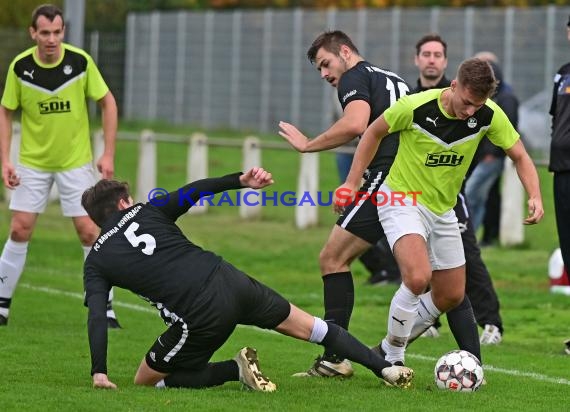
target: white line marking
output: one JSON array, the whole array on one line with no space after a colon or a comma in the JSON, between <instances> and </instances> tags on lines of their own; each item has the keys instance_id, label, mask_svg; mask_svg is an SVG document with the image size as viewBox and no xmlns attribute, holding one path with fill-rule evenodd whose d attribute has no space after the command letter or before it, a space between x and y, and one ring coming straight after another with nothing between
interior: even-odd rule
<instances>
[{"instance_id":1,"label":"white line marking","mask_svg":"<svg viewBox=\"0 0 570 412\"><path fill-rule=\"evenodd\" d=\"M498 367L493 366L488 364L483 364L485 372L489 371L496 372L512 376L523 377L529 378L540 381L557 384L570 385L570 380L563 378L558 378L532 372L527 372L516 370L506 369ZM405 356L412 358L426 361L430 361L435 363L437 360L436 358L419 354L408 354Z\"/></svg>"},{"instance_id":2,"label":"white line marking","mask_svg":"<svg viewBox=\"0 0 570 412\"><path fill-rule=\"evenodd\" d=\"M84 301L84 295L79 293L66 291L52 288L48 287L44 287L34 286L30 284L24 283L21 286L31 290L38 291L55 295L59 295L66 296L79 299ZM157 310L151 308L138 305L134 304L126 303L113 300L113 305L115 306L127 308L138 311L157 314Z\"/></svg>"},{"instance_id":3,"label":"white line marking","mask_svg":"<svg viewBox=\"0 0 570 412\"><path fill-rule=\"evenodd\" d=\"M82 300L84 300L84 295L79 293L66 291L52 288L48 287L44 287L36 286L26 283L21 283L20 286L31 290L36 291L42 292L50 294L70 297ZM156 315L160 318L158 314L158 310L150 307L118 301L114 299L113 304L114 307L121 307L130 309L141 312L151 313ZM237 325L238 327L243 328L255 329L266 333L279 334L279 333L273 330L262 329L255 326L245 325Z\"/></svg>"},{"instance_id":4,"label":"white line marking","mask_svg":"<svg viewBox=\"0 0 570 412\"><path fill-rule=\"evenodd\" d=\"M563 378L552 377L545 375L532 372L527 372L516 370L506 369L485 364L484 370L508 375L512 376L529 378L535 380L550 383L566 385L570 385L570 380ZM26 283L21 283L20 286L34 291L44 292L49 294L65 296L83 300L84 298L83 294L56 289L48 287L42 287L36 286ZM121 302L114 300L112 305L119 307L127 308L137 311L157 314L157 310L139 305ZM436 358L419 354L407 354L408 357L425 361L436 362ZM240 327L252 328L265 333L272 333L277 334L278 332L246 325L237 325Z\"/></svg>"}]
</instances>

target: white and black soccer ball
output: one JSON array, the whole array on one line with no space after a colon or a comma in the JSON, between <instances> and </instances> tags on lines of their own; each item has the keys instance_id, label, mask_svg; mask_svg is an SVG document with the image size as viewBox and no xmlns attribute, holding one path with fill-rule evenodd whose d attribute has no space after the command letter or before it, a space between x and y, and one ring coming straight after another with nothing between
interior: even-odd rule
<instances>
[{"instance_id":1,"label":"white and black soccer ball","mask_svg":"<svg viewBox=\"0 0 570 412\"><path fill-rule=\"evenodd\" d=\"M483 369L479 360L474 355L467 351L463 350L453 350L443 355L437 362L434 369L435 381L438 388L461 392L472 392L477 390L483 382Z\"/></svg>"}]
</instances>

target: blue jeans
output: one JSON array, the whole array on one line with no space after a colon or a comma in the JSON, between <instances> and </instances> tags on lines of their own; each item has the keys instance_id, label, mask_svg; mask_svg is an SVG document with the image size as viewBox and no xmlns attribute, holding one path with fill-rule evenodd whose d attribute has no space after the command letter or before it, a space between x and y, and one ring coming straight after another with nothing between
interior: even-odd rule
<instances>
[{"instance_id":1,"label":"blue jeans","mask_svg":"<svg viewBox=\"0 0 570 412\"><path fill-rule=\"evenodd\" d=\"M490 189L495 181L502 173L504 162L504 158L499 158L495 157L490 160L486 159L479 162L474 169L471 175L466 182L465 191L467 202L471 215L471 219L475 232L481 224L483 220L485 212L485 206Z\"/></svg>"},{"instance_id":2,"label":"blue jeans","mask_svg":"<svg viewBox=\"0 0 570 412\"><path fill-rule=\"evenodd\" d=\"M350 170L353 158L353 153L336 153L336 160L339 177L341 183L344 183Z\"/></svg>"}]
</instances>

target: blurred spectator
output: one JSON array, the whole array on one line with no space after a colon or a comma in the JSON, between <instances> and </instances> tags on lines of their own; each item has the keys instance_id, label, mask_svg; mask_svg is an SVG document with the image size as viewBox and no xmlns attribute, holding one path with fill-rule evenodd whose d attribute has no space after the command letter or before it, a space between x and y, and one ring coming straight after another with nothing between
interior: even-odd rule
<instances>
[{"instance_id":1,"label":"blurred spectator","mask_svg":"<svg viewBox=\"0 0 570 412\"><path fill-rule=\"evenodd\" d=\"M551 106L549 112L552 117L552 134L549 170L554 173L553 186L555 213L560 247L563 260L567 268L570 263L570 63L566 63L558 71L555 76ZM566 340L565 345L565 352L570 355L570 340ZM567 25L567 37L570 42L570 16Z\"/></svg>"}]
</instances>

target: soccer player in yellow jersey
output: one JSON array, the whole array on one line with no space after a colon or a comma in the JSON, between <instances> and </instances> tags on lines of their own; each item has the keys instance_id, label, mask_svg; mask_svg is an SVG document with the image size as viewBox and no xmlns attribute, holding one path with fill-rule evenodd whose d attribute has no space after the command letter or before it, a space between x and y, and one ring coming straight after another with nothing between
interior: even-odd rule
<instances>
[{"instance_id":1,"label":"soccer player in yellow jersey","mask_svg":"<svg viewBox=\"0 0 570 412\"><path fill-rule=\"evenodd\" d=\"M481 59L468 59L461 64L456 77L449 88L432 90L402 97L367 128L358 146L350 172L345 183L338 190L354 193L359 187L361 176L383 138L389 133L400 132L400 146L390 173L380 189L384 193L393 192L413 193L401 202L397 201L378 207L378 215L400 269L403 282L392 299L388 321L388 333L380 344L386 360L393 363L403 362L407 340L414 330L425 328L433 323L436 317L458 305L465 297L465 258L457 219L453 210L457 195L480 140L486 135L492 143L502 148L513 161L528 196L528 217L524 219L524 224L534 224L540 221L544 213L537 172L517 133L502 110L489 98L495 90L496 80L489 64ZM424 293L429 283L432 290Z\"/></svg>"},{"instance_id":2,"label":"soccer player in yellow jersey","mask_svg":"<svg viewBox=\"0 0 570 412\"><path fill-rule=\"evenodd\" d=\"M115 144L117 125L117 108L115 100L91 57L84 51L63 42L65 27L62 11L54 5L42 5L34 10L29 32L36 45L21 53L10 64L0 107L0 147L2 166L2 179L5 186L14 190L10 201L11 219L10 234L0 258L0 325L6 325L13 294L24 268L28 246L39 214L45 210L50 190L55 181L59 190L63 215L71 217L86 257L99 232L98 228L91 220L81 205L81 196L84 190L94 184L95 177L93 169L87 105L86 98L96 100L101 108L105 145L104 152L96 164L102 177L108 179L113 177ZM11 163L10 152L12 128L12 113L21 108L22 135L18 166ZM109 327L119 327L109 299L108 314Z\"/></svg>"}]
</instances>

